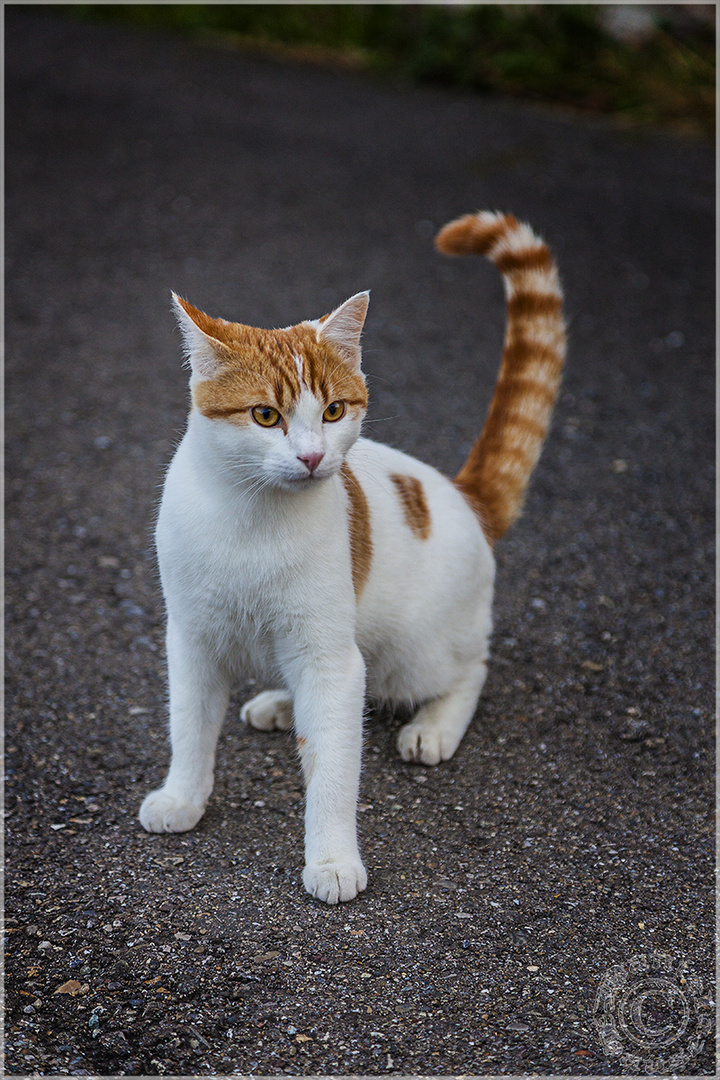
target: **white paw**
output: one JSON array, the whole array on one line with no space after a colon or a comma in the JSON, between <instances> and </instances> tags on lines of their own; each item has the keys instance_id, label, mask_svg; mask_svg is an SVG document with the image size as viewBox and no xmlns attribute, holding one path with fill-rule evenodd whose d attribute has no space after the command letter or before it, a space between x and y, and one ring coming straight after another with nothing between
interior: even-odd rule
<instances>
[{"instance_id":1,"label":"white paw","mask_svg":"<svg viewBox=\"0 0 720 1080\"><path fill-rule=\"evenodd\" d=\"M167 832L172 833L189 831L195 826L204 813L204 806L199 807L190 802L183 801L168 794L162 788L150 793L144 800L140 808L139 817L141 824L148 832L157 833Z\"/></svg>"},{"instance_id":2,"label":"white paw","mask_svg":"<svg viewBox=\"0 0 720 1080\"><path fill-rule=\"evenodd\" d=\"M365 890L367 883L367 873L359 858L343 861L307 864L303 872L303 883L307 891L315 898L331 905L352 900L360 892Z\"/></svg>"},{"instance_id":3,"label":"white paw","mask_svg":"<svg viewBox=\"0 0 720 1080\"><path fill-rule=\"evenodd\" d=\"M415 720L401 728L398 737L397 744L400 755L404 760L426 765L435 765L452 757L460 741L438 729L437 725Z\"/></svg>"},{"instance_id":4,"label":"white paw","mask_svg":"<svg viewBox=\"0 0 720 1080\"><path fill-rule=\"evenodd\" d=\"M241 720L260 730L287 730L292 726L293 718L292 698L284 691L264 691L252 699L243 706L240 714Z\"/></svg>"}]
</instances>

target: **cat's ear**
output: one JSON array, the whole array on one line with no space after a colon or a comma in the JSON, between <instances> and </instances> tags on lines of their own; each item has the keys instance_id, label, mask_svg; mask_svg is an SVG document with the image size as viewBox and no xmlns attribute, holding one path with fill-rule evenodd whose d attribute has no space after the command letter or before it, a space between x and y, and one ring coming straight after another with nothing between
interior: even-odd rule
<instances>
[{"instance_id":1,"label":"cat's ear","mask_svg":"<svg viewBox=\"0 0 720 1080\"><path fill-rule=\"evenodd\" d=\"M353 369L359 371L361 358L360 339L369 303L369 290L353 295L318 324L318 335L331 342Z\"/></svg>"},{"instance_id":2,"label":"cat's ear","mask_svg":"<svg viewBox=\"0 0 720 1080\"><path fill-rule=\"evenodd\" d=\"M212 378L220 370L223 347L222 342L200 327L202 322L209 328L214 321L173 292L172 297L174 310L183 339L185 355L192 368L193 374L202 379Z\"/></svg>"}]
</instances>

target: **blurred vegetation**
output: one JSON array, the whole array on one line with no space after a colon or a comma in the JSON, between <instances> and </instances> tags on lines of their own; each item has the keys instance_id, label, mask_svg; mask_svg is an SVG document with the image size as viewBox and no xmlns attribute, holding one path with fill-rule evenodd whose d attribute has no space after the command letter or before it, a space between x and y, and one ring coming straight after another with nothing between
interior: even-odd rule
<instances>
[{"instance_id":1,"label":"blurred vegetation","mask_svg":"<svg viewBox=\"0 0 720 1080\"><path fill-rule=\"evenodd\" d=\"M496 93L613 115L633 124L669 125L688 134L714 138L715 112L715 23L687 16L687 5L654 6L654 24L643 35L619 37L609 32L602 5L542 4L273 4L78 4L51 8L83 18L119 20L141 26L188 34L231 47L253 48L287 57L355 67L416 81L434 81L487 93Z\"/></svg>"}]
</instances>

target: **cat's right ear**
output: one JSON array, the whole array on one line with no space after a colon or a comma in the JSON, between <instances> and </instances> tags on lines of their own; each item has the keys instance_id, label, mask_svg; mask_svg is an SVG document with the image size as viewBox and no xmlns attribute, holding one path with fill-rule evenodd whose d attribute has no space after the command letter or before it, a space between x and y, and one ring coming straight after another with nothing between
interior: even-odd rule
<instances>
[{"instance_id":1,"label":"cat's right ear","mask_svg":"<svg viewBox=\"0 0 720 1080\"><path fill-rule=\"evenodd\" d=\"M220 370L222 344L202 329L198 323L208 318L173 291L172 296L173 306L179 327L182 333L185 356L191 366L193 374L201 379L210 379Z\"/></svg>"}]
</instances>

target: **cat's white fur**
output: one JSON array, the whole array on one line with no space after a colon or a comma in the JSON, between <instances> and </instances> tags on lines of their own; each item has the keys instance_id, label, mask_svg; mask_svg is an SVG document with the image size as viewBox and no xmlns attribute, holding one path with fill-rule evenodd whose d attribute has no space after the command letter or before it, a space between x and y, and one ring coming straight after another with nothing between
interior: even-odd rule
<instances>
[{"instance_id":1,"label":"cat's white fur","mask_svg":"<svg viewBox=\"0 0 720 1080\"><path fill-rule=\"evenodd\" d=\"M432 765L453 755L474 712L486 673L494 575L494 558L477 517L456 487L436 470L396 450L360 437L360 421L347 416L331 424L322 424L323 404L306 388L288 422L288 433L208 419L195 408L167 475L157 527L157 548L168 617L167 633L172 759L166 782L144 800L139 818L148 831L185 831L201 818L212 789L216 744L234 680L251 675L283 690L265 691L243 707L242 717L257 728L295 727L306 784L305 888L315 897L330 903L352 899L368 881L355 837L365 696L419 705L415 718L400 731L398 746L404 759ZM357 600L353 586L348 495L339 470L346 461L363 488L370 510L372 551L369 574ZM368 296L360 294L343 304L325 323L311 323L360 368L359 342ZM418 478L430 511L431 533L423 540L409 528L391 475ZM215 365L212 343L178 305L178 314L193 367L191 383L211 376ZM310 452L325 455L311 478L299 457Z\"/></svg>"}]
</instances>

